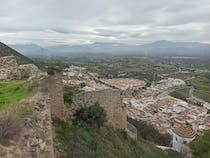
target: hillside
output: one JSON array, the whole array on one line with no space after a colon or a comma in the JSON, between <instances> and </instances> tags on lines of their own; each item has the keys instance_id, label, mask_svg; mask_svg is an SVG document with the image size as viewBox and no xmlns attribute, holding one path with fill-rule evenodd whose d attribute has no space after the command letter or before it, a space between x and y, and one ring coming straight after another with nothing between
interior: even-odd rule
<instances>
[{"instance_id":1,"label":"hillside","mask_svg":"<svg viewBox=\"0 0 210 158\"><path fill-rule=\"evenodd\" d=\"M10 56L12 55L16 57L18 65L19 64L29 64L34 62L30 59L19 53L13 49L4 44L0 42L0 57L6 56Z\"/></svg>"},{"instance_id":2,"label":"hillside","mask_svg":"<svg viewBox=\"0 0 210 158\"><path fill-rule=\"evenodd\" d=\"M57 122L55 128L56 126L56 140L57 144L56 149L60 151L59 158L69 158L67 157L76 158L90 158L94 157L101 158L156 158L179 158L179 156L176 152L172 151L163 151L157 148L153 143L140 138L136 141L129 138L126 133L122 130L113 130L112 128L104 126L99 129L92 128L82 125L74 124L70 124L66 122Z\"/></svg>"}]
</instances>

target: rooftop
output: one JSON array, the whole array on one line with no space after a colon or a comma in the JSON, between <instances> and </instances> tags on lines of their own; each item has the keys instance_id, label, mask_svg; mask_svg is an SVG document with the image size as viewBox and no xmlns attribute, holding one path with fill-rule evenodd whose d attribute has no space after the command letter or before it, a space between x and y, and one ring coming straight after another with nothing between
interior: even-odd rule
<instances>
[{"instance_id":1,"label":"rooftop","mask_svg":"<svg viewBox=\"0 0 210 158\"><path fill-rule=\"evenodd\" d=\"M178 127L174 129L173 128L173 132L181 137L186 138L192 138L196 135L196 131L193 129L191 125L182 125Z\"/></svg>"},{"instance_id":2,"label":"rooftop","mask_svg":"<svg viewBox=\"0 0 210 158\"><path fill-rule=\"evenodd\" d=\"M144 81L136 79L128 78L120 78L106 79L104 78L100 80L100 81L112 86L120 89L125 90L129 88L141 88L145 86L147 84Z\"/></svg>"}]
</instances>

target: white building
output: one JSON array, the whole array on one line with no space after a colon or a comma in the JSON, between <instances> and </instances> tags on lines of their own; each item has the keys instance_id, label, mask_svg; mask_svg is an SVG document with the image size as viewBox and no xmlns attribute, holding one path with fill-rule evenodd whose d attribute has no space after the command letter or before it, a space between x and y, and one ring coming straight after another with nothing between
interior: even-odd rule
<instances>
[{"instance_id":1,"label":"white building","mask_svg":"<svg viewBox=\"0 0 210 158\"><path fill-rule=\"evenodd\" d=\"M210 110L210 103L207 102L203 104L203 107L207 108L207 110Z\"/></svg>"},{"instance_id":2,"label":"white building","mask_svg":"<svg viewBox=\"0 0 210 158\"><path fill-rule=\"evenodd\" d=\"M183 149L184 150L186 145L184 144L187 144L191 142L191 141L195 139L196 135L196 131L193 129L191 125L182 125L174 129L173 130L173 143L172 148L177 151L183 153Z\"/></svg>"}]
</instances>

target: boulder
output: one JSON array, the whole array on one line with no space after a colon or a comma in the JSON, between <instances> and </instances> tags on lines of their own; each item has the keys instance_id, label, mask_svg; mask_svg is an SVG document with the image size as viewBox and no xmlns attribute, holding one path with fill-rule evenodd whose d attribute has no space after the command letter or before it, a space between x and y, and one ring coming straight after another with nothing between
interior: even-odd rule
<instances>
[{"instance_id":1,"label":"boulder","mask_svg":"<svg viewBox=\"0 0 210 158\"><path fill-rule=\"evenodd\" d=\"M37 76L40 72L40 71L37 66L36 66L33 64L23 64L25 65L20 65L18 68L20 72L22 80L24 78L28 78L33 76Z\"/></svg>"}]
</instances>

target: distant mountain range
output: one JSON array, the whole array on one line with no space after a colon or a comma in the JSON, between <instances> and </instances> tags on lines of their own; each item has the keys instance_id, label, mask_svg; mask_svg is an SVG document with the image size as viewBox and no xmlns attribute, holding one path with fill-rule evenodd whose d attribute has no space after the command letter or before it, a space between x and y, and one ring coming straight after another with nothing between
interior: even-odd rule
<instances>
[{"instance_id":1,"label":"distant mountain range","mask_svg":"<svg viewBox=\"0 0 210 158\"><path fill-rule=\"evenodd\" d=\"M0 42L0 57L6 56L10 56L12 55L16 57L18 64L27 64L34 63L32 60L26 57L15 50Z\"/></svg>"},{"instance_id":2,"label":"distant mountain range","mask_svg":"<svg viewBox=\"0 0 210 158\"><path fill-rule=\"evenodd\" d=\"M34 56L39 55L50 56L54 55L55 56L67 56L73 54L78 54L82 53L84 54L91 53L124 54L140 54L148 56L157 56L161 55L174 56L210 56L210 44L206 44L195 42L174 42L163 40L159 41L158 41L151 43L140 45L132 45L117 43L105 43L99 42L91 44L81 45L58 45L47 47L42 47L38 45L33 44L11 45L11 47L24 54L25 55L30 55Z\"/></svg>"},{"instance_id":3,"label":"distant mountain range","mask_svg":"<svg viewBox=\"0 0 210 158\"><path fill-rule=\"evenodd\" d=\"M17 44L13 45L10 45L11 47L19 52L21 52L23 54L28 56L29 54L29 56L32 55L45 55L46 52L48 52L48 50L38 45L34 44Z\"/></svg>"}]
</instances>

